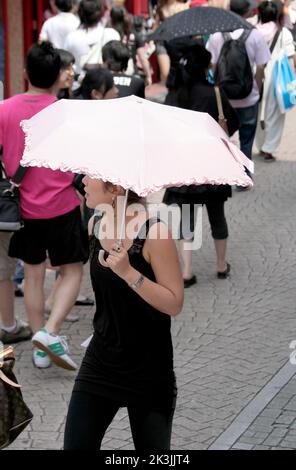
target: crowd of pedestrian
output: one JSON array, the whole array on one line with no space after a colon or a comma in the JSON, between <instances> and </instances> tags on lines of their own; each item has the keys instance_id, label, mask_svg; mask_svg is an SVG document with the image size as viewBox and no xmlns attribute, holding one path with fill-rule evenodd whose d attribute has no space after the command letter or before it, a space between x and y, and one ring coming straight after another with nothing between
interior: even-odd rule
<instances>
[{"instance_id":1,"label":"crowd of pedestrian","mask_svg":"<svg viewBox=\"0 0 296 470\"><path fill-rule=\"evenodd\" d=\"M181 311L183 299L183 289L197 284L197 277L192 271L192 252L183 249L184 242L190 238L180 226L181 260L179 264L175 243L159 218L151 221L144 210L142 224L146 232L141 246L126 238L122 246L116 246L116 240L109 240L104 249L107 253L107 269L98 263L98 253L103 244L99 232L103 214L91 216L99 203L112 205L116 219L117 198L121 195L122 187L84 178L86 200L73 187L73 173L39 168L28 168L20 187L23 228L15 233L0 232L0 341L7 344L32 338L34 367L47 368L53 363L65 369L76 370L77 366L70 355L67 341L60 333L64 320L78 320L71 312L73 304L92 305L93 301L80 294L83 265L89 260L89 237L92 286L96 302L93 338L88 348L74 387L66 426L65 449L98 448L105 432L119 407L128 406L135 447L142 450L149 448L169 449L176 393L169 319ZM26 59L26 77L29 85L26 92L4 100L0 108L0 139L1 159L8 177L12 178L18 169L24 149L25 137L19 125L59 99L106 100L133 95L144 98L153 81L161 83L166 90L165 104L210 114L231 136L238 130L241 151L251 160L254 140L265 162L274 162L284 129L285 119L274 94L273 78L275 63L281 50L286 54L293 71L295 67L294 25L296 21L295 6L277 0L258 2L247 0L185 2L181 0L161 0L156 4L150 3L150 18L132 17L119 2L102 3L98 0L55 0L40 33L39 42L31 46ZM224 205L233 192L229 185L169 188L164 197L165 204L190 204L190 232L194 232L196 204L206 205L217 258L215 271L218 279L226 279L230 274L231 268L226 255L227 240L229 234ZM153 32L170 17L197 5L229 9L255 26L247 30L239 29L225 34L218 31L206 36L197 36L169 42L150 40L148 33ZM46 300L44 292L45 273L48 267L57 271L55 286ZM14 316L14 296L23 296L28 324ZM159 68L154 74L149 58L155 52ZM162 233L164 239L155 241L148 237L151 232ZM236 77L229 87L229 73ZM237 186L239 192L250 188ZM108 225L114 222L105 218L104 223Z\"/></svg>"}]
</instances>

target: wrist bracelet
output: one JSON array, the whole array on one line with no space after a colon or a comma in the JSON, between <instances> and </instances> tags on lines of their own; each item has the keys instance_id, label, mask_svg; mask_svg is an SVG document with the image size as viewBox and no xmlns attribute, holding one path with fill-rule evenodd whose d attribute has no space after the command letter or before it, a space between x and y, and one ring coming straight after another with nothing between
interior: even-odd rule
<instances>
[{"instance_id":1,"label":"wrist bracelet","mask_svg":"<svg viewBox=\"0 0 296 470\"><path fill-rule=\"evenodd\" d=\"M135 289L136 289L140 288L143 284L145 279L143 275L141 274L137 281L136 281L132 283L128 284L130 288Z\"/></svg>"}]
</instances>

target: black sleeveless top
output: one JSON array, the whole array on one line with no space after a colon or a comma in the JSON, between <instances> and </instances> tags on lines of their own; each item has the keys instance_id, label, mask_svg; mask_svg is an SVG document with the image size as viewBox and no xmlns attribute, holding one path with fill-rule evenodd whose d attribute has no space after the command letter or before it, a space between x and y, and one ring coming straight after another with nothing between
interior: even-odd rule
<instances>
[{"instance_id":1,"label":"black sleeveless top","mask_svg":"<svg viewBox=\"0 0 296 470\"><path fill-rule=\"evenodd\" d=\"M110 269L102 266L98 260L99 252L102 248L100 242L93 234L90 239L90 250L91 278L96 301L96 311L93 322L94 330L94 336L87 350L74 387L74 391L78 390L100 395L118 401L124 406L143 401L157 405L168 404L176 393L175 377L173 370L173 350L170 330L171 322L170 316L155 309L145 301L119 277ZM150 265L144 258L142 252L146 237L152 225L159 222L159 219L151 218L144 224L128 253L131 265L142 274L154 282L155 276ZM94 226L98 232L99 224L104 214L95 217Z\"/></svg>"}]
</instances>

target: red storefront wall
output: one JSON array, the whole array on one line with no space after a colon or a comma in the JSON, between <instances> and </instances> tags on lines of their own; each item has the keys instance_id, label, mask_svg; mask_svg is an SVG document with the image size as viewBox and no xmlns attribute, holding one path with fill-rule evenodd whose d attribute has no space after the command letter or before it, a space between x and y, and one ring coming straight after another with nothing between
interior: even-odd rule
<instances>
[{"instance_id":1,"label":"red storefront wall","mask_svg":"<svg viewBox=\"0 0 296 470\"><path fill-rule=\"evenodd\" d=\"M149 1L147 0L126 0L125 5L128 11L134 15L141 15L145 17L145 18L148 17L149 13Z\"/></svg>"},{"instance_id":2,"label":"red storefront wall","mask_svg":"<svg viewBox=\"0 0 296 470\"><path fill-rule=\"evenodd\" d=\"M10 81L10 75L8 59L9 41L7 26L8 24L8 15L7 4L7 0L2 0L3 15L4 33L4 38L5 50L4 55L5 65L4 84L5 82L5 96L9 96L10 89L9 85Z\"/></svg>"},{"instance_id":3,"label":"red storefront wall","mask_svg":"<svg viewBox=\"0 0 296 470\"><path fill-rule=\"evenodd\" d=\"M23 8L24 30L24 43L25 55L32 43L38 39L38 33L40 32L42 25L44 21L44 13L48 5L48 0L23 0Z\"/></svg>"}]
</instances>

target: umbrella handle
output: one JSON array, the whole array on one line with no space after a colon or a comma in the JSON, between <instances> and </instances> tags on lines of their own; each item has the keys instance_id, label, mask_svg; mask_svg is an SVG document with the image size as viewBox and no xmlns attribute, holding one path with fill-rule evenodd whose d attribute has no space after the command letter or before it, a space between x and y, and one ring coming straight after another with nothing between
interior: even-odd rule
<instances>
[{"instance_id":1,"label":"umbrella handle","mask_svg":"<svg viewBox=\"0 0 296 470\"><path fill-rule=\"evenodd\" d=\"M127 189L125 193L124 205L123 209L121 225L120 235L120 239L118 240L119 244L122 244L122 241L125 235L125 218L127 207L128 198L129 194L129 190Z\"/></svg>"},{"instance_id":2,"label":"umbrella handle","mask_svg":"<svg viewBox=\"0 0 296 470\"><path fill-rule=\"evenodd\" d=\"M105 267L109 267L105 260L104 255L105 255L105 251L104 250L100 250L99 253L98 259L101 265Z\"/></svg>"},{"instance_id":3,"label":"umbrella handle","mask_svg":"<svg viewBox=\"0 0 296 470\"><path fill-rule=\"evenodd\" d=\"M125 217L127 206L128 197L129 193L129 190L126 190L122 218L120 236L120 238L117 243L118 243L119 246L123 246L123 245L122 241L124 237L125 227ZM100 250L99 253L98 259L101 265L105 267L109 267L105 260L104 256L105 252L104 250Z\"/></svg>"}]
</instances>

